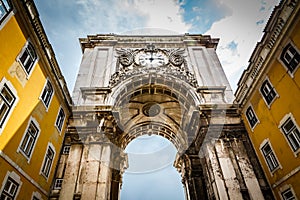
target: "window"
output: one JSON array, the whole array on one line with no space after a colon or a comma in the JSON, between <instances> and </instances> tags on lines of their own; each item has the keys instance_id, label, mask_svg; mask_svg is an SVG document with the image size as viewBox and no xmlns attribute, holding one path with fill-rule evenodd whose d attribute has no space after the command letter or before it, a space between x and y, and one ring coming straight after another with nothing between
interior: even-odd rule
<instances>
[{"instance_id":1,"label":"window","mask_svg":"<svg viewBox=\"0 0 300 200\"><path fill-rule=\"evenodd\" d=\"M0 0L0 23L3 23L1 22L5 19L6 15L7 17L8 15L12 9L11 3L7 0Z\"/></svg>"},{"instance_id":2,"label":"window","mask_svg":"<svg viewBox=\"0 0 300 200\"><path fill-rule=\"evenodd\" d=\"M272 172L279 167L279 164L275 155L273 151L269 142L265 143L261 148L261 150L268 166L271 172Z\"/></svg>"},{"instance_id":3,"label":"window","mask_svg":"<svg viewBox=\"0 0 300 200\"><path fill-rule=\"evenodd\" d=\"M29 42L28 41L22 51L18 57L18 61L20 62L26 73L28 75L30 74L38 58L34 48L32 44Z\"/></svg>"},{"instance_id":4,"label":"window","mask_svg":"<svg viewBox=\"0 0 300 200\"><path fill-rule=\"evenodd\" d=\"M63 147L63 154L69 154L70 150L70 145L67 145Z\"/></svg>"},{"instance_id":5,"label":"window","mask_svg":"<svg viewBox=\"0 0 300 200\"><path fill-rule=\"evenodd\" d=\"M294 152L300 149L300 132L296 124L292 118L291 116L286 120L285 121L281 127L281 129L283 132L291 147Z\"/></svg>"},{"instance_id":6,"label":"window","mask_svg":"<svg viewBox=\"0 0 300 200\"><path fill-rule=\"evenodd\" d=\"M34 196L33 195L32 200L40 200L38 197Z\"/></svg>"},{"instance_id":7,"label":"window","mask_svg":"<svg viewBox=\"0 0 300 200\"><path fill-rule=\"evenodd\" d=\"M246 116L251 128L253 129L258 122L258 120L251 106L249 106L246 111Z\"/></svg>"},{"instance_id":8,"label":"window","mask_svg":"<svg viewBox=\"0 0 300 200\"><path fill-rule=\"evenodd\" d=\"M35 144L36 143L39 131L38 126L33 120L30 120L29 124L25 133L23 137L22 141L20 145L20 149L21 151L26 157L28 159L30 158Z\"/></svg>"},{"instance_id":9,"label":"window","mask_svg":"<svg viewBox=\"0 0 300 200\"><path fill-rule=\"evenodd\" d=\"M63 107L60 107L56 121L56 122L55 124L59 131L63 130L62 129L65 117L65 114L63 109L61 108Z\"/></svg>"},{"instance_id":10,"label":"window","mask_svg":"<svg viewBox=\"0 0 300 200\"><path fill-rule=\"evenodd\" d=\"M56 179L54 185L54 189L57 190L61 189L62 185L63 179Z\"/></svg>"},{"instance_id":11,"label":"window","mask_svg":"<svg viewBox=\"0 0 300 200\"><path fill-rule=\"evenodd\" d=\"M19 185L15 180L10 177L8 177L3 189L2 194L1 192L1 197L0 199L3 200L12 200L16 199L17 192L19 187Z\"/></svg>"},{"instance_id":12,"label":"window","mask_svg":"<svg viewBox=\"0 0 300 200\"><path fill-rule=\"evenodd\" d=\"M10 89L6 83L5 82L3 86L0 90L0 127L1 129L4 125L4 123L8 117L9 114L12 109L13 106L16 101L16 97L15 96Z\"/></svg>"},{"instance_id":13,"label":"window","mask_svg":"<svg viewBox=\"0 0 300 200\"><path fill-rule=\"evenodd\" d=\"M41 194L38 192L34 192L33 191L31 200L41 200L42 198Z\"/></svg>"},{"instance_id":14,"label":"window","mask_svg":"<svg viewBox=\"0 0 300 200\"><path fill-rule=\"evenodd\" d=\"M300 60L300 55L298 51L292 44L288 44L283 50L280 56L280 59L287 68L290 73L293 73L299 64Z\"/></svg>"},{"instance_id":15,"label":"window","mask_svg":"<svg viewBox=\"0 0 300 200\"><path fill-rule=\"evenodd\" d=\"M275 98L277 94L274 88L271 84L268 79L264 81L260 89L260 91L264 99L268 106L269 105L273 102L273 101Z\"/></svg>"},{"instance_id":16,"label":"window","mask_svg":"<svg viewBox=\"0 0 300 200\"><path fill-rule=\"evenodd\" d=\"M53 148L49 146L48 146L44 160L41 172L47 179L48 177L49 176L52 164L53 163L54 155L55 154Z\"/></svg>"},{"instance_id":17,"label":"window","mask_svg":"<svg viewBox=\"0 0 300 200\"><path fill-rule=\"evenodd\" d=\"M281 195L284 200L295 200L296 198L291 188L288 188L288 189L282 192L281 191Z\"/></svg>"},{"instance_id":18,"label":"window","mask_svg":"<svg viewBox=\"0 0 300 200\"><path fill-rule=\"evenodd\" d=\"M47 80L42 93L40 98L41 98L42 101L47 109L48 109L49 106L54 93L53 87L52 86L49 80Z\"/></svg>"}]
</instances>

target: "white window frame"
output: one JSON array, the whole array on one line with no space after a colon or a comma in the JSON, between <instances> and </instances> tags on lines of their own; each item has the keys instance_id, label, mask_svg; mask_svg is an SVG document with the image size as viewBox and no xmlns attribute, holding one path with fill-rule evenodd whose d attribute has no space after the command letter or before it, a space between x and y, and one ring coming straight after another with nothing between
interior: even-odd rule
<instances>
[{"instance_id":1,"label":"white window frame","mask_svg":"<svg viewBox=\"0 0 300 200\"><path fill-rule=\"evenodd\" d=\"M55 121L55 126L59 132L60 134L63 128L66 116L64 109L60 106L60 107L58 111L57 117ZM60 117L61 110L63 113L63 118L61 121L61 115Z\"/></svg>"},{"instance_id":2,"label":"white window frame","mask_svg":"<svg viewBox=\"0 0 300 200\"><path fill-rule=\"evenodd\" d=\"M38 140L40 133L40 128L39 124L36 120L35 118L31 117L30 116L30 121L29 119L28 124L24 133L21 141L18 148L17 152L21 152L22 156L23 154L26 159L27 159L28 163L30 162L31 158ZM33 123L35 127L37 130L37 131L34 143L33 143L29 157L27 154L26 156L26 154L21 147L23 143L23 142L25 139L28 132L29 128L31 124L32 123Z\"/></svg>"},{"instance_id":3,"label":"white window frame","mask_svg":"<svg viewBox=\"0 0 300 200\"><path fill-rule=\"evenodd\" d=\"M280 62L284 67L287 71L289 75L293 78L294 78L294 75L298 68L299 68L300 64L299 62L298 64L292 73L291 71L290 71L288 66L286 66L286 64L282 61L281 57L284 49L289 45L290 45L295 49L298 54L300 54L300 51L299 50L294 43L290 40L288 40L290 41L286 43L282 49L282 50L279 55L278 59Z\"/></svg>"},{"instance_id":4,"label":"white window frame","mask_svg":"<svg viewBox=\"0 0 300 200\"><path fill-rule=\"evenodd\" d=\"M6 0L7 4L8 2L10 9L9 7L8 11L5 5L6 12L7 13L3 15L1 19L0 17L0 31L8 21L9 20L12 15L13 17L14 11L14 10L13 6L11 2L11 0ZM0 0L0 2L3 2L3 0Z\"/></svg>"},{"instance_id":5,"label":"white window frame","mask_svg":"<svg viewBox=\"0 0 300 200\"><path fill-rule=\"evenodd\" d=\"M273 148L269 139L265 139L261 144L259 148L262 155L265 161L267 167L271 175L273 176L273 175L277 170L282 168L282 167L277 156L276 155L276 154ZM267 159L263 151L263 148L267 143L270 147L274 157L275 158L277 163L278 163L278 167L277 165L274 169L270 169L270 167L268 163Z\"/></svg>"},{"instance_id":6,"label":"white window frame","mask_svg":"<svg viewBox=\"0 0 300 200\"><path fill-rule=\"evenodd\" d=\"M278 127L282 133L287 142L291 149L294 154L295 157L297 157L300 151L300 148L299 148L296 150L295 151L291 143L284 130L283 131L283 127L289 119L294 123L295 129L297 129L300 133L300 127L298 125L296 120L292 114L293 113L289 113L285 115L280 122ZM299 137L298 139L296 135L296 137L299 141ZM300 145L300 140L299 143Z\"/></svg>"},{"instance_id":7,"label":"white window frame","mask_svg":"<svg viewBox=\"0 0 300 200\"><path fill-rule=\"evenodd\" d=\"M61 178L56 178L55 180L53 189L56 190L61 190L62 185L63 183L63 179ZM58 186L59 185L61 186Z\"/></svg>"},{"instance_id":8,"label":"white window frame","mask_svg":"<svg viewBox=\"0 0 300 200\"><path fill-rule=\"evenodd\" d=\"M246 108L245 112L245 116L248 122L249 126L249 128L250 126L252 133L254 129L257 125L257 124L261 123L260 122L254 110L252 105L251 104ZM251 108L253 115L256 119L257 120L256 123L252 126L249 120L247 113L247 111L250 107Z\"/></svg>"},{"instance_id":9,"label":"white window frame","mask_svg":"<svg viewBox=\"0 0 300 200\"><path fill-rule=\"evenodd\" d=\"M279 195L281 200L291 200L289 199L284 198L283 194L287 192L288 191L292 192L294 199L295 200L297 200L297 198L296 194L291 185L285 185L279 189Z\"/></svg>"},{"instance_id":10,"label":"white window frame","mask_svg":"<svg viewBox=\"0 0 300 200\"><path fill-rule=\"evenodd\" d=\"M54 88L50 80L47 78L42 91L40 95L40 99L45 107L46 109L47 112L51 104L54 94ZM46 88L48 84L49 83L52 88L52 93L50 97L49 98L48 105L45 103L43 98L42 98L44 91Z\"/></svg>"},{"instance_id":11,"label":"white window frame","mask_svg":"<svg viewBox=\"0 0 300 200\"><path fill-rule=\"evenodd\" d=\"M275 100L275 99L279 97L279 96L276 90L275 89L275 88L267 76L264 81L262 83L260 89L259 87L259 91L265 102L268 108L270 109L271 106ZM261 91L262 87L265 82L266 82L270 85L272 90L275 92L275 96L274 97L270 103L268 103L265 97L265 94Z\"/></svg>"},{"instance_id":12,"label":"white window frame","mask_svg":"<svg viewBox=\"0 0 300 200\"><path fill-rule=\"evenodd\" d=\"M15 193L13 200L16 200L20 191L20 189L22 185L22 183L19 175L18 175L14 172L13 171L11 172L8 171L6 174L6 175L2 183L2 184L0 192L0 199L3 192L7 182L9 179L13 180L16 184L17 182L17 187L18 187Z\"/></svg>"},{"instance_id":13,"label":"white window frame","mask_svg":"<svg viewBox=\"0 0 300 200\"><path fill-rule=\"evenodd\" d=\"M34 46L30 41L29 38L23 47L21 51L17 57L17 61L19 62L26 75L26 78L29 79L39 59L37 52ZM29 47L33 48L33 49L35 56L36 56L32 62L31 67L29 69L29 73L26 69L23 62L22 63L21 58L24 54L26 51L28 54L28 55L25 61L26 62L27 62L32 58L30 53L28 49L29 49Z\"/></svg>"},{"instance_id":14,"label":"white window frame","mask_svg":"<svg viewBox=\"0 0 300 200\"><path fill-rule=\"evenodd\" d=\"M53 164L53 163L55 159L56 152L54 147L52 143L48 143L44 157L41 167L40 172L40 173L48 182L48 179L50 176ZM47 152L48 154L48 149L51 149L53 152L53 156L51 162L49 166L49 170L45 171L44 170L46 163L47 162L48 164L48 159Z\"/></svg>"},{"instance_id":15,"label":"white window frame","mask_svg":"<svg viewBox=\"0 0 300 200\"><path fill-rule=\"evenodd\" d=\"M19 100L18 95L17 97L17 92L16 90L10 82L4 77L3 77L0 83L0 91L2 91L2 88L5 87L8 89L9 89L9 91L14 97L14 101L11 105L7 113L6 115L5 113L5 117L1 123L3 124L1 125L0 126L0 136L6 125L9 120L9 119ZM1 109L1 105L0 107Z\"/></svg>"},{"instance_id":16,"label":"white window frame","mask_svg":"<svg viewBox=\"0 0 300 200\"><path fill-rule=\"evenodd\" d=\"M42 195L38 192L33 192L32 195L31 200L34 200L35 197L37 199L40 200L42 199Z\"/></svg>"},{"instance_id":17,"label":"white window frame","mask_svg":"<svg viewBox=\"0 0 300 200\"><path fill-rule=\"evenodd\" d=\"M64 145L63 148L62 154L67 155L69 154L71 147L71 145ZM66 149L67 149L67 150L66 151Z\"/></svg>"}]
</instances>

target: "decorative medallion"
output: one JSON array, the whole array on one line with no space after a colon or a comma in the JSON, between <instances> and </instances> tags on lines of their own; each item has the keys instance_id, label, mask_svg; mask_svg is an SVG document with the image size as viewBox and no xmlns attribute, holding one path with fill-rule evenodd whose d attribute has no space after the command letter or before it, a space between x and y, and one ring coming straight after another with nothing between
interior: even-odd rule
<instances>
[{"instance_id":1,"label":"decorative medallion","mask_svg":"<svg viewBox=\"0 0 300 200\"><path fill-rule=\"evenodd\" d=\"M145 104L142 109L143 114L148 117L153 117L157 116L160 113L161 107L159 106L160 105L154 102L150 102L146 104Z\"/></svg>"},{"instance_id":2,"label":"decorative medallion","mask_svg":"<svg viewBox=\"0 0 300 200\"><path fill-rule=\"evenodd\" d=\"M184 60L183 53L184 55L184 49L173 49L175 50L171 50L169 54L169 59L172 64L176 66L179 66L183 64Z\"/></svg>"}]
</instances>

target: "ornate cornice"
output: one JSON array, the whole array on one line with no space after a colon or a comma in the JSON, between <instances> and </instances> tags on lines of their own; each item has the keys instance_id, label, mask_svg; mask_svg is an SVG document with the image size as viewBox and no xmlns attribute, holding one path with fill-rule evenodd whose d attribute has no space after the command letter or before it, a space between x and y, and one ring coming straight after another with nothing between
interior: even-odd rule
<instances>
[{"instance_id":1,"label":"ornate cornice","mask_svg":"<svg viewBox=\"0 0 300 200\"><path fill-rule=\"evenodd\" d=\"M178 45L182 47L187 46L204 46L208 48L212 48L216 49L218 44L219 40L218 38L211 38L210 35L190 34L186 33L186 34L163 35L163 40L161 35L128 35L108 34L104 34L90 35L85 38L81 38L79 39L83 53L85 48L93 48L97 46L103 46L107 45L112 46L118 46L119 44L123 46L127 46L129 45L136 48L140 48L144 45L150 43L160 44L164 45L167 44Z\"/></svg>"}]
</instances>

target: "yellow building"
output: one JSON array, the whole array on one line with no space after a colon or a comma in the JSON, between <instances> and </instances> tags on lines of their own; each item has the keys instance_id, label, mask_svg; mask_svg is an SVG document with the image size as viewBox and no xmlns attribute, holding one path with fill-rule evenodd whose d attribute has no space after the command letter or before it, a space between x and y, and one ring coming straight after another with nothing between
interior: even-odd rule
<instances>
[{"instance_id":1,"label":"yellow building","mask_svg":"<svg viewBox=\"0 0 300 200\"><path fill-rule=\"evenodd\" d=\"M300 103L300 71L299 67L300 57L300 1L284 0L275 8L268 22L261 40L256 47L250 59L250 63L248 67L244 72L238 84L238 88L236 92L236 100L240 105L247 130L273 192L277 199L300 199L300 111L299 107Z\"/></svg>"},{"instance_id":2,"label":"yellow building","mask_svg":"<svg viewBox=\"0 0 300 200\"><path fill-rule=\"evenodd\" d=\"M69 105L71 102L65 81L58 66L54 53L42 26L35 6L32 0L0 0L0 118L0 199L47 199L64 136L64 131L70 111Z\"/></svg>"}]
</instances>

